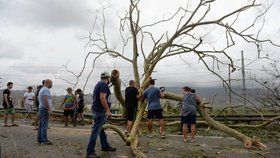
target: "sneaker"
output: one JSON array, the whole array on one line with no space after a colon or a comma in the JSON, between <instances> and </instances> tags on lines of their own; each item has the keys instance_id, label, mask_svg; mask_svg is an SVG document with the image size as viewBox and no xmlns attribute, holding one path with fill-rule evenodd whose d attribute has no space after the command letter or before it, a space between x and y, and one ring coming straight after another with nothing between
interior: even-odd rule
<instances>
[{"instance_id":1,"label":"sneaker","mask_svg":"<svg viewBox=\"0 0 280 158\"><path fill-rule=\"evenodd\" d=\"M100 156L98 156L95 152L94 154L88 155L86 155L86 158L100 158Z\"/></svg>"},{"instance_id":2,"label":"sneaker","mask_svg":"<svg viewBox=\"0 0 280 158\"><path fill-rule=\"evenodd\" d=\"M11 127L11 125L5 124L4 123L3 127Z\"/></svg>"},{"instance_id":3,"label":"sneaker","mask_svg":"<svg viewBox=\"0 0 280 158\"><path fill-rule=\"evenodd\" d=\"M43 142L42 141L41 145L53 145L53 143L52 142L48 140L49 141Z\"/></svg>"},{"instance_id":4,"label":"sneaker","mask_svg":"<svg viewBox=\"0 0 280 158\"><path fill-rule=\"evenodd\" d=\"M187 139L183 139L183 142L186 143L187 141Z\"/></svg>"},{"instance_id":5,"label":"sneaker","mask_svg":"<svg viewBox=\"0 0 280 158\"><path fill-rule=\"evenodd\" d=\"M17 124L13 124L10 126L20 126Z\"/></svg>"},{"instance_id":6,"label":"sneaker","mask_svg":"<svg viewBox=\"0 0 280 158\"><path fill-rule=\"evenodd\" d=\"M73 124L74 127L76 127L76 124Z\"/></svg>"},{"instance_id":7,"label":"sneaker","mask_svg":"<svg viewBox=\"0 0 280 158\"><path fill-rule=\"evenodd\" d=\"M149 138L153 138L153 134L149 134L147 135Z\"/></svg>"},{"instance_id":8,"label":"sneaker","mask_svg":"<svg viewBox=\"0 0 280 158\"><path fill-rule=\"evenodd\" d=\"M165 139L166 138L165 133L162 133L161 136L162 139Z\"/></svg>"},{"instance_id":9,"label":"sneaker","mask_svg":"<svg viewBox=\"0 0 280 158\"><path fill-rule=\"evenodd\" d=\"M101 149L101 151L106 151L104 152L111 151L116 151L116 148L114 147L109 146L109 147Z\"/></svg>"},{"instance_id":10,"label":"sneaker","mask_svg":"<svg viewBox=\"0 0 280 158\"><path fill-rule=\"evenodd\" d=\"M191 139L191 143L193 143L197 141L195 139Z\"/></svg>"},{"instance_id":11,"label":"sneaker","mask_svg":"<svg viewBox=\"0 0 280 158\"><path fill-rule=\"evenodd\" d=\"M66 123L64 127L68 127L68 123L67 125Z\"/></svg>"}]
</instances>

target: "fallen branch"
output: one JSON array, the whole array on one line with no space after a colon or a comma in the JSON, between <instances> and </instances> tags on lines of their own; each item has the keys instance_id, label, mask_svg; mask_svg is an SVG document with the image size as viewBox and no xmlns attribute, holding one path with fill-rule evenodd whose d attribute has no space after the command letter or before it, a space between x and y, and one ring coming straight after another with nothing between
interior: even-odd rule
<instances>
[{"instance_id":1,"label":"fallen branch","mask_svg":"<svg viewBox=\"0 0 280 158\"><path fill-rule=\"evenodd\" d=\"M222 124L219 123L212 118L211 117L207 112L204 107L205 104L207 104L207 103L203 103L198 105L198 111L200 114L208 124L217 130L221 131L239 140L244 143L245 148L251 148L252 146L252 145L257 147L260 149L265 149L266 147L266 146L257 140L255 139L250 138L243 134ZM171 93L165 93L165 98L167 99L176 100L182 102L183 100L183 96L177 94Z\"/></svg>"},{"instance_id":2,"label":"fallen branch","mask_svg":"<svg viewBox=\"0 0 280 158\"><path fill-rule=\"evenodd\" d=\"M110 124L107 124L103 125L103 128L106 129L110 129L118 133L124 142L126 142L126 137L124 133L116 126Z\"/></svg>"},{"instance_id":3,"label":"fallen branch","mask_svg":"<svg viewBox=\"0 0 280 158\"><path fill-rule=\"evenodd\" d=\"M138 149L138 135L137 135L133 142L132 142L130 146L131 148L132 153L138 158L147 158L147 156Z\"/></svg>"},{"instance_id":4,"label":"fallen branch","mask_svg":"<svg viewBox=\"0 0 280 158\"><path fill-rule=\"evenodd\" d=\"M278 116L273 118L272 118L260 124L256 125L227 125L228 127L239 128L237 127L248 128L262 128L277 120L280 120L280 116Z\"/></svg>"},{"instance_id":5,"label":"fallen branch","mask_svg":"<svg viewBox=\"0 0 280 158\"><path fill-rule=\"evenodd\" d=\"M118 133L119 134L123 141L127 143L127 145L130 145L132 153L138 158L147 158L145 154L141 152L138 148L138 134L136 134L136 136L131 143L128 143L125 135L118 127L110 124L106 124L102 126L104 127L102 128L106 129L110 129Z\"/></svg>"}]
</instances>

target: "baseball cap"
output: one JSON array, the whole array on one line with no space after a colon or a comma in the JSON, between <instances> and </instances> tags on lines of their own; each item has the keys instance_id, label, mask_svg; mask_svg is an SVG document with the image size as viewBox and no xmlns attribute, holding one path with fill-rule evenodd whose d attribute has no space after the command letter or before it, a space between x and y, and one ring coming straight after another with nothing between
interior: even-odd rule
<instances>
[{"instance_id":1,"label":"baseball cap","mask_svg":"<svg viewBox=\"0 0 280 158\"><path fill-rule=\"evenodd\" d=\"M107 71L105 71L101 73L101 78L106 77L110 77L110 73Z\"/></svg>"}]
</instances>

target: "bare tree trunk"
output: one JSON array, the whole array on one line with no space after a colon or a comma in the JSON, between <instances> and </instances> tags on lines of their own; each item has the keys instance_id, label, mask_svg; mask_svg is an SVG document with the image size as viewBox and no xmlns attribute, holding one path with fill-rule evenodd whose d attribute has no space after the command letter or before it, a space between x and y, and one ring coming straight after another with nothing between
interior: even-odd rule
<instances>
[{"instance_id":1,"label":"bare tree trunk","mask_svg":"<svg viewBox=\"0 0 280 158\"><path fill-rule=\"evenodd\" d=\"M139 105L140 109L139 110L135 121L133 125L132 129L130 133L130 135L127 140L127 143L130 144L136 139L139 127L140 124L145 110L146 108L146 103L140 102Z\"/></svg>"},{"instance_id":2,"label":"bare tree trunk","mask_svg":"<svg viewBox=\"0 0 280 158\"><path fill-rule=\"evenodd\" d=\"M267 147L266 146L257 140L249 137L237 131L217 122L208 114L205 108L205 103L198 105L198 111L200 114L208 124L214 128L231 136L244 143L245 148L250 148L253 146L252 145L257 147L260 149L264 149ZM138 142L138 130L145 110L147 106L145 102L140 102L139 105L139 110L135 121L132 128L130 135L127 139L122 139L126 141L126 144L131 146L131 149L133 153L134 153L136 157L146 158L146 156L137 148ZM114 86L115 91L120 92L120 86L121 88L120 82L115 82L119 80L119 73L117 70L113 70L112 75L113 73L112 78L114 81ZM165 99L168 99L177 101L182 102L183 100L183 96L181 95L166 92L165 95ZM124 98L121 96L117 96L122 94L120 93L115 93L117 99L118 98ZM114 128L110 128L120 133L119 130L115 130Z\"/></svg>"},{"instance_id":3,"label":"bare tree trunk","mask_svg":"<svg viewBox=\"0 0 280 158\"><path fill-rule=\"evenodd\" d=\"M114 93L117 99L120 103L121 104L123 109L123 113L122 117L126 116L127 112L127 110L125 106L125 100L123 96L122 97L121 88L121 80L119 79L120 73L118 70L114 69L113 71L112 69L111 76L111 82L113 83L114 87Z\"/></svg>"},{"instance_id":4,"label":"bare tree trunk","mask_svg":"<svg viewBox=\"0 0 280 158\"><path fill-rule=\"evenodd\" d=\"M132 129L130 133L130 135L126 140L124 134L115 126L108 125L104 125L103 128L108 128L113 130L117 132L126 143L128 145L130 145L132 153L138 158L147 158L146 155L141 152L138 148L138 129L142 119L146 106L146 104L141 102L139 105L140 107L140 109L138 113ZM112 83L114 84L114 89L115 95L118 100L121 104L124 110L122 115L126 115L127 111L125 107L125 101L121 93L121 82L119 78L120 74L120 72L116 69L112 71L111 75L112 79Z\"/></svg>"}]
</instances>

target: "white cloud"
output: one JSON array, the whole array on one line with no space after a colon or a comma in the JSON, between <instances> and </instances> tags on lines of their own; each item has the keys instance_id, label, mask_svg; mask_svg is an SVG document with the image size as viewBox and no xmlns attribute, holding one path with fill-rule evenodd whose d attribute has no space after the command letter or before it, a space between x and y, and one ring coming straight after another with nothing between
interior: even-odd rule
<instances>
[{"instance_id":1,"label":"white cloud","mask_svg":"<svg viewBox=\"0 0 280 158\"><path fill-rule=\"evenodd\" d=\"M59 80L55 80L53 75L64 77L72 81L75 79L68 73L64 71L62 65L69 61L69 67L77 74L81 68L85 54L93 48L84 48L86 41L79 38L87 36L93 20L93 15L92 11L98 8L99 4L96 0L86 0L82 1L72 0L36 0L32 1L12 0L0 0L0 32L1 36L0 43L0 75L4 81L14 80L18 86L14 87L18 89L31 84L39 84L43 78L53 78L57 87L70 86ZM199 85L207 85L220 84L218 78L209 73L201 63L197 63L197 58L193 55L188 54L184 57L190 64L183 63L180 58L176 57L161 61L157 67L154 76L158 79L157 83L164 85L174 86L188 82ZM141 16L140 24L148 24L152 23L156 20L168 17L177 10L178 7L186 5L186 1L182 0L171 1L153 0L141 0L140 5ZM122 16L128 8L127 1L119 0L112 0L108 2L111 6L106 13L106 28L107 38L110 42L109 46L114 46L120 44L119 29L119 21L117 13ZM121 77L124 82L132 78L132 67L122 60L114 59L108 57L104 57L99 60L89 83L88 91L91 91L94 83L99 79L100 71L107 70L107 65L111 68L115 67L121 69ZM280 44L280 27L278 14L280 7L280 1L274 1L274 5L267 14L265 27L261 36L267 38L271 38ZM255 49L243 41L238 40L237 47L230 49L230 53L236 61L236 65L240 65L240 52L243 48L248 63L256 58ZM243 1L217 1L218 6L213 6L213 10L208 18L213 18L236 7L241 3L246 3L249 1L245 0ZM164 24L148 30L154 32L156 37L160 37L160 35L168 30L170 35L175 30L177 19L168 24ZM212 32L204 39L219 46L219 41L221 37L218 35L222 30ZM279 49L272 46L264 45L264 52L275 58L279 58ZM227 77L227 67L221 67L221 75ZM150 50L152 46L149 40L145 44L145 51ZM83 83L90 69L90 62L82 79ZM128 46L125 52L127 54L131 54L132 46ZM143 72L143 61L139 62L140 72ZM208 31L204 28L201 28L196 34ZM257 63L249 66L259 68L261 64ZM244 23L239 23L240 27L244 27ZM234 77L238 78L240 74L236 73ZM193 3L190 8L195 6ZM243 21L246 21L247 16Z\"/></svg>"},{"instance_id":2,"label":"white cloud","mask_svg":"<svg viewBox=\"0 0 280 158\"><path fill-rule=\"evenodd\" d=\"M22 54L22 50L18 47L20 46L15 45L12 43L10 43L10 42L0 38L0 60L5 63L6 62L2 60L5 59L7 62L7 59L19 59L23 56L21 56Z\"/></svg>"}]
</instances>

